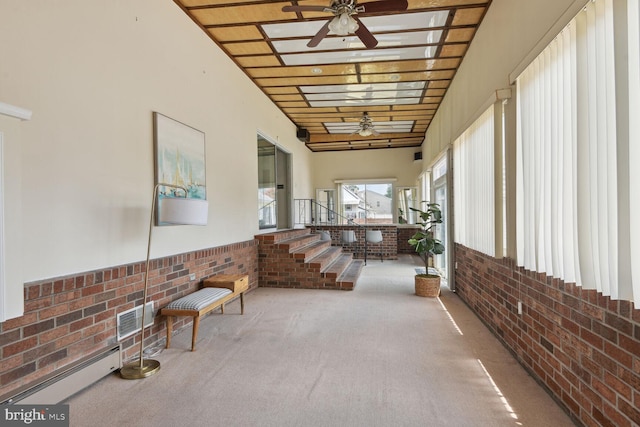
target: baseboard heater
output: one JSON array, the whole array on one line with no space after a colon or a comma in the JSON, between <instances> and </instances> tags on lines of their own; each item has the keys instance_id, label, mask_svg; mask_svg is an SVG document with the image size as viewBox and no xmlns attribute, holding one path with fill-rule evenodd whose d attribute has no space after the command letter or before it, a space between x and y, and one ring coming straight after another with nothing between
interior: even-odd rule
<instances>
[{"instance_id":1,"label":"baseboard heater","mask_svg":"<svg viewBox=\"0 0 640 427\"><path fill-rule=\"evenodd\" d=\"M121 368L122 364L120 344L118 344L85 357L69 365L15 391L0 398L0 405L23 404L57 404L116 370Z\"/></svg>"}]
</instances>

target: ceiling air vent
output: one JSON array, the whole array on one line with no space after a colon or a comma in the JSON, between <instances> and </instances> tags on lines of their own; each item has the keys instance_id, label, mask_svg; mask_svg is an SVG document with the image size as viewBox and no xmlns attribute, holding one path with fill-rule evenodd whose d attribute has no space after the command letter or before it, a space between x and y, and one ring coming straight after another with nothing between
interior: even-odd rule
<instances>
[{"instance_id":1,"label":"ceiling air vent","mask_svg":"<svg viewBox=\"0 0 640 427\"><path fill-rule=\"evenodd\" d=\"M119 341L141 330L142 305L140 305L131 309L118 314L117 317L117 337ZM154 308L153 301L146 303L145 314L145 328L153 323L154 313Z\"/></svg>"}]
</instances>

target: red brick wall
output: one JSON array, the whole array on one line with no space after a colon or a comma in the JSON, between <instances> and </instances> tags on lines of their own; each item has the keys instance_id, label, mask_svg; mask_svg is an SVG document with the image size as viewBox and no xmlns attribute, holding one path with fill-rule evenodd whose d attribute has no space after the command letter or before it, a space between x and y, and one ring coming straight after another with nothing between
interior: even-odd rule
<instances>
[{"instance_id":1,"label":"red brick wall","mask_svg":"<svg viewBox=\"0 0 640 427\"><path fill-rule=\"evenodd\" d=\"M418 231L421 229L419 226L399 226L398 228L397 247L398 253L409 254L414 254L415 252L414 248L408 244L408 240Z\"/></svg>"},{"instance_id":2,"label":"red brick wall","mask_svg":"<svg viewBox=\"0 0 640 427\"><path fill-rule=\"evenodd\" d=\"M457 266L455 276L457 293L467 303L531 374L582 424L590 426L615 426L620 427L640 425L640 332L640 310L634 308L632 302L612 300L593 290L589 290L516 267L513 259L498 260L456 244L455 253ZM523 302L523 315L517 315L517 301Z\"/></svg>"},{"instance_id":3,"label":"red brick wall","mask_svg":"<svg viewBox=\"0 0 640 427\"><path fill-rule=\"evenodd\" d=\"M5 395L23 385L40 378L88 354L116 343L116 314L142 304L145 262L137 263L25 284L25 313L22 317L11 319L0 324L0 395ZM171 301L197 289L204 278L223 273L248 273L251 288L257 287L257 243L253 240L174 256L152 261L150 266L149 287L149 298L155 301L156 311ZM165 319L156 315L154 325L146 329L146 347L166 338ZM124 361L135 357L139 349L139 333L122 341ZM181 317L175 327L180 328L191 322L191 318ZM189 276L193 272L196 276L196 281L189 281Z\"/></svg>"},{"instance_id":4,"label":"red brick wall","mask_svg":"<svg viewBox=\"0 0 640 427\"><path fill-rule=\"evenodd\" d=\"M368 245L367 250L369 254L367 257L373 259L378 258L381 251L384 259L397 259L398 249L397 225L388 225L362 226L313 226L309 227L313 233L317 230L329 231L332 237L332 244L343 246L345 252L353 252L354 258L363 259L365 249L364 245L365 237L365 229L376 230L381 230L383 238L382 244L374 244ZM342 230L355 230L357 242L353 244L340 244Z\"/></svg>"},{"instance_id":5,"label":"red brick wall","mask_svg":"<svg viewBox=\"0 0 640 427\"><path fill-rule=\"evenodd\" d=\"M324 242L319 245L315 246L321 240L318 235L311 234L308 228L257 235L259 263L258 267L259 287L299 288L310 289L332 289L353 290L353 283L345 284L338 282L336 276L329 276L322 273L323 265L329 265L330 261L317 259L331 246L330 242ZM313 249L308 246L314 244ZM296 251L295 255L292 251Z\"/></svg>"}]
</instances>

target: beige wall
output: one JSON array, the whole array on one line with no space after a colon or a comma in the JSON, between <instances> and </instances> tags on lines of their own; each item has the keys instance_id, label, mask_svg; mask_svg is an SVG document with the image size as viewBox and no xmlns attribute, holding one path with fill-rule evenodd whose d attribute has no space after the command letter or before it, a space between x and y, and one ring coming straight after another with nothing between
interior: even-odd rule
<instances>
[{"instance_id":1,"label":"beige wall","mask_svg":"<svg viewBox=\"0 0 640 427\"><path fill-rule=\"evenodd\" d=\"M421 164L414 161L414 153L420 151L419 148L399 148L386 150L382 149L359 151L346 151L319 153L313 153L312 158L314 168L313 181L315 188L335 188L335 180L348 179L363 179L396 178L395 186L416 186Z\"/></svg>"},{"instance_id":2,"label":"beige wall","mask_svg":"<svg viewBox=\"0 0 640 427\"><path fill-rule=\"evenodd\" d=\"M152 257L206 248L251 239L257 231L257 173L256 134L258 130L292 154L294 166L294 197L310 197L312 193L310 153L295 137L295 127L185 14L171 1L144 0L128 1L67 0L63 2L40 0L25 2L0 0L0 101L33 110L33 120L23 123L20 151L10 149L4 163L22 162L23 170L11 172L11 180L21 181L22 225L12 219L6 226L19 229L23 246L23 282L138 261L146 256L147 234L153 184L152 111L157 111L206 133L207 198L210 204L208 227L164 227L153 230ZM13 284L21 290L22 282Z\"/></svg>"},{"instance_id":3,"label":"beige wall","mask_svg":"<svg viewBox=\"0 0 640 427\"><path fill-rule=\"evenodd\" d=\"M462 133L468 125L484 111L497 90L509 87L513 76L509 77L522 62L533 57L538 45L544 45L545 36L553 26L558 31L586 4L588 0L493 0L485 18L468 51L468 52L427 132L423 150L424 168L430 165L438 155Z\"/></svg>"}]
</instances>

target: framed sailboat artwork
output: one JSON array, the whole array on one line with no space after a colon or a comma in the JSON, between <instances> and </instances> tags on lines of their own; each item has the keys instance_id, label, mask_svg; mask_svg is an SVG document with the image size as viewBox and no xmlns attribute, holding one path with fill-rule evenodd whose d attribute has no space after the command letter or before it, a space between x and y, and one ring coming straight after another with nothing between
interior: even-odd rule
<instances>
[{"instance_id":1,"label":"framed sailboat artwork","mask_svg":"<svg viewBox=\"0 0 640 427\"><path fill-rule=\"evenodd\" d=\"M172 186L160 185L157 190L157 198L156 203L159 205L162 198L179 197L185 197L197 199L206 200L205 136L203 132L182 123L157 112L153 112L155 175L155 184L168 184ZM156 225L165 225L158 222L156 217Z\"/></svg>"}]
</instances>

